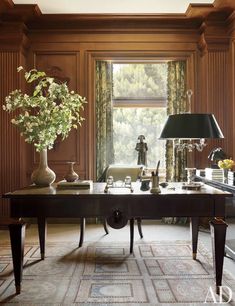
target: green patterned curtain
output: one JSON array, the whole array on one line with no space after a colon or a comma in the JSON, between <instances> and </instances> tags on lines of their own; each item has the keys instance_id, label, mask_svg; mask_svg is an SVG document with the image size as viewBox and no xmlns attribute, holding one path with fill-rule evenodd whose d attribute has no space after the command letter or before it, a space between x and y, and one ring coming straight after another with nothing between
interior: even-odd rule
<instances>
[{"instance_id":1,"label":"green patterned curtain","mask_svg":"<svg viewBox=\"0 0 235 306\"><path fill-rule=\"evenodd\" d=\"M107 61L96 61L96 171L97 179L100 178L104 170L108 165L114 163L113 135L113 123L112 100L112 66L111 62Z\"/></svg>"},{"instance_id":2,"label":"green patterned curtain","mask_svg":"<svg viewBox=\"0 0 235 306\"><path fill-rule=\"evenodd\" d=\"M167 114L169 115L174 114L178 114L186 111L186 75L186 61L173 61L168 63L168 68L167 93L168 97ZM186 177L185 169L187 162L186 151L181 152L173 151L173 143L170 139L166 144L166 179L169 181L183 181Z\"/></svg>"},{"instance_id":3,"label":"green patterned curtain","mask_svg":"<svg viewBox=\"0 0 235 306\"><path fill-rule=\"evenodd\" d=\"M168 67L167 92L168 97L167 114L169 115L174 114L178 114L187 111L186 98L186 61L173 61L168 63ZM186 173L185 169L187 164L187 151L178 152L174 149L172 140L168 140L166 143L166 181L184 181L186 178ZM179 223L185 223L187 220L187 218L163 218L163 222L172 224Z\"/></svg>"}]
</instances>

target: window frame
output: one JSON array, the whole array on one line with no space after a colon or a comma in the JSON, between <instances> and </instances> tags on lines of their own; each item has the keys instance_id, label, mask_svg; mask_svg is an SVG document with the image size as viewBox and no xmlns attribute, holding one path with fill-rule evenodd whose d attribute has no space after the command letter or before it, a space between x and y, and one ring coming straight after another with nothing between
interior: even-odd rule
<instances>
[{"instance_id":1,"label":"window frame","mask_svg":"<svg viewBox=\"0 0 235 306\"><path fill-rule=\"evenodd\" d=\"M167 107L167 99L163 98L156 99L154 98L152 99L148 98L144 99L126 98L120 98L116 99L112 99L113 107L127 107L140 108L142 107L146 108L146 107L150 108Z\"/></svg>"}]
</instances>

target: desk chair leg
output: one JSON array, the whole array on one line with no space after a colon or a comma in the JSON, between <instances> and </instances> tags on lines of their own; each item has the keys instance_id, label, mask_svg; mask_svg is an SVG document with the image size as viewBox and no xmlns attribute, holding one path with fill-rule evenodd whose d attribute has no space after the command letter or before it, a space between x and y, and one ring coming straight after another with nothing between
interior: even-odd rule
<instances>
[{"instance_id":1,"label":"desk chair leg","mask_svg":"<svg viewBox=\"0 0 235 306\"><path fill-rule=\"evenodd\" d=\"M80 234L79 247L82 247L84 239L85 225L85 218L80 218Z\"/></svg>"},{"instance_id":2,"label":"desk chair leg","mask_svg":"<svg viewBox=\"0 0 235 306\"><path fill-rule=\"evenodd\" d=\"M107 225L107 221L106 218L103 218L103 226L106 233L106 234L110 234L109 233Z\"/></svg>"},{"instance_id":3,"label":"desk chair leg","mask_svg":"<svg viewBox=\"0 0 235 306\"><path fill-rule=\"evenodd\" d=\"M136 218L137 222L137 225L140 237L143 238L143 236L141 224L141 218Z\"/></svg>"},{"instance_id":4,"label":"desk chair leg","mask_svg":"<svg viewBox=\"0 0 235 306\"><path fill-rule=\"evenodd\" d=\"M134 237L134 218L131 218L130 221L130 252L132 255L133 251Z\"/></svg>"},{"instance_id":5,"label":"desk chair leg","mask_svg":"<svg viewBox=\"0 0 235 306\"><path fill-rule=\"evenodd\" d=\"M14 224L10 224L9 227L11 244L13 263L13 267L15 280L16 294L20 294L21 290L21 286L23 267L24 248L25 230L25 223L21 222L23 223Z\"/></svg>"}]
</instances>

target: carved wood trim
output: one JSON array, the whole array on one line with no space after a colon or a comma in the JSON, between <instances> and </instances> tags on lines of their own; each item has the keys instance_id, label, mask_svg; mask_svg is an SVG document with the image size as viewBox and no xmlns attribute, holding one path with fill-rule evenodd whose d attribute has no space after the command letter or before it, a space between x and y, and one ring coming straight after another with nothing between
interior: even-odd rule
<instances>
[{"instance_id":1,"label":"carved wood trim","mask_svg":"<svg viewBox=\"0 0 235 306\"><path fill-rule=\"evenodd\" d=\"M11 6L1 14L2 21L24 21L29 30L39 30L46 29L64 31L69 29L71 30L91 32L103 31L110 32L119 32L138 31L143 32L160 30L165 31L171 29L175 31L198 28L202 22L209 18L224 20L231 14L234 9L234 4L233 0L215 0L214 4L190 4L188 8L184 14L42 14L39 7L36 5L23 5L23 4Z\"/></svg>"},{"instance_id":2,"label":"carved wood trim","mask_svg":"<svg viewBox=\"0 0 235 306\"><path fill-rule=\"evenodd\" d=\"M200 52L200 55L203 56L207 53L208 49L207 51L207 43L205 37L205 32L204 34L206 27L206 25L207 24L203 23L200 28L200 34L198 44L198 48Z\"/></svg>"}]
</instances>

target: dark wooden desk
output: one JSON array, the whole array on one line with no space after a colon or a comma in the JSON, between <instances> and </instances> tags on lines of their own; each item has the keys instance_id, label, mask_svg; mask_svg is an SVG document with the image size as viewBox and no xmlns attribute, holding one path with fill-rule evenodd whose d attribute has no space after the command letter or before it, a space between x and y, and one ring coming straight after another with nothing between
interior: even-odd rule
<instances>
[{"instance_id":1,"label":"dark wooden desk","mask_svg":"<svg viewBox=\"0 0 235 306\"><path fill-rule=\"evenodd\" d=\"M36 217L38 221L39 237L41 253L41 258L44 259L45 249L46 225L46 219L50 217L61 218L85 217L126 218L157 219L160 217L191 217L192 246L193 259L196 259L199 217L211 217L211 228L213 248L217 290L221 286L222 278L224 249L225 243L226 229L227 225L222 219L225 215L225 198L232 195L214 188L206 185L199 191L189 191L181 189L181 185L176 183L168 187L173 187L176 189L161 189L161 194L151 194L149 191L145 192L141 191L138 183L133 183L134 191L132 194L126 189L124 194L122 189L114 189L107 193L104 193L105 183L94 183L93 188L89 190L67 190L57 189L56 185L40 188L32 186L10 193L5 194L4 197L10 199L11 217Z\"/></svg>"}]
</instances>

